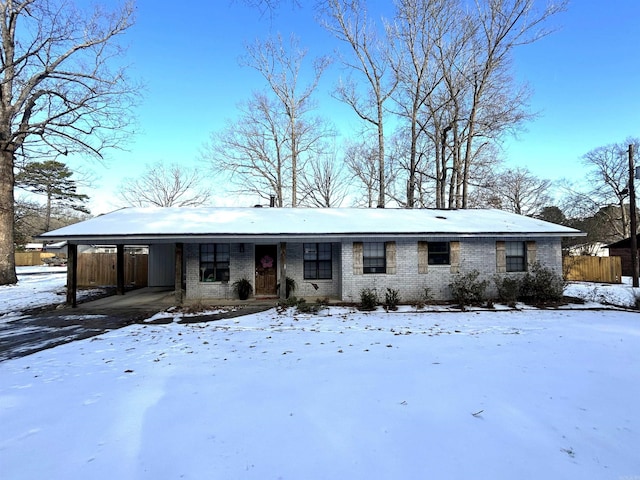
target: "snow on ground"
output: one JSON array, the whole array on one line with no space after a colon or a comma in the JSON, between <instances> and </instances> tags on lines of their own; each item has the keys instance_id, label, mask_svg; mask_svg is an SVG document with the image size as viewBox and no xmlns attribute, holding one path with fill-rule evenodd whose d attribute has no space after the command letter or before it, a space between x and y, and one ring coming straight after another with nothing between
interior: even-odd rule
<instances>
[{"instance_id":1,"label":"snow on ground","mask_svg":"<svg viewBox=\"0 0 640 480\"><path fill-rule=\"evenodd\" d=\"M623 283L619 285L615 284L576 282L570 282L564 291L565 295L580 298L591 303L635 308L636 304L640 302L640 288L632 288L632 277L623 277Z\"/></svg>"},{"instance_id":2,"label":"snow on ground","mask_svg":"<svg viewBox=\"0 0 640 480\"><path fill-rule=\"evenodd\" d=\"M14 285L0 286L0 324L15 320L21 316L23 311L34 308L64 303L66 299L66 267L34 266L32 267L17 267L18 283ZM91 290L79 290L78 299L95 292L95 288Z\"/></svg>"},{"instance_id":3,"label":"snow on ground","mask_svg":"<svg viewBox=\"0 0 640 480\"><path fill-rule=\"evenodd\" d=\"M616 311L550 311L439 313L358 313L331 308L319 317L268 312L239 319L199 324L137 325L0 364L0 461L4 478L19 479L166 479L365 478L619 479L639 476L640 418L637 413L637 399L640 394L640 324L636 313Z\"/></svg>"},{"instance_id":4,"label":"snow on ground","mask_svg":"<svg viewBox=\"0 0 640 480\"><path fill-rule=\"evenodd\" d=\"M498 479L640 479L640 417L636 401L640 395L640 316L635 312L619 310L502 310L498 311L369 313L334 307L316 316L270 310L260 314L207 323L132 326L0 364L0 475L8 479L294 479L485 478ZM8 289L0 287L0 303Z\"/></svg>"}]
</instances>

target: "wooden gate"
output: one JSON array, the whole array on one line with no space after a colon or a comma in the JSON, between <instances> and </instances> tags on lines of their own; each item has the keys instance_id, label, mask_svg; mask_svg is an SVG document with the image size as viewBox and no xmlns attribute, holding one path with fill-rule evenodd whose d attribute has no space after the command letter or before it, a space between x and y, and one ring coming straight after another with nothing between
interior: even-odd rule
<instances>
[{"instance_id":1,"label":"wooden gate","mask_svg":"<svg viewBox=\"0 0 640 480\"><path fill-rule=\"evenodd\" d=\"M78 255L78 265L77 269L78 279L77 284L82 287L93 286L108 286L117 284L116 273L117 255L114 253L83 253ZM126 286L145 287L148 283L147 270L148 272L148 255L144 254L124 254L124 280Z\"/></svg>"}]
</instances>

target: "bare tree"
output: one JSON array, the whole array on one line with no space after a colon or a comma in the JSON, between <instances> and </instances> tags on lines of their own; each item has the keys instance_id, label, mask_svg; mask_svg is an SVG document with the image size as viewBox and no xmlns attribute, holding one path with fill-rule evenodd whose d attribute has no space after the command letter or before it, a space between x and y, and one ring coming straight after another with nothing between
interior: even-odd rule
<instances>
[{"instance_id":1,"label":"bare tree","mask_svg":"<svg viewBox=\"0 0 640 480\"><path fill-rule=\"evenodd\" d=\"M527 87L517 85L510 74L512 53L516 47L533 42L550 32L544 28L548 19L565 8L567 1L551 2L541 9L534 0L479 0L475 2L475 9L463 8L460 1L452 0L444 3L437 19L432 23L433 55L443 79L425 101L427 114L420 120L433 145L436 188L436 207L441 208L468 208L470 191L479 161L486 166L492 146L507 132L515 130L530 116L525 110L528 93Z\"/></svg>"},{"instance_id":2,"label":"bare tree","mask_svg":"<svg viewBox=\"0 0 640 480\"><path fill-rule=\"evenodd\" d=\"M245 64L254 68L264 77L279 103L288 124L288 128L285 139L288 144L290 152L289 160L291 171L291 204L293 208L297 206L299 159L302 150L312 150L315 142L309 142L305 131L309 126L305 121L305 117L314 106L311 96L316 89L321 76L330 63L329 57L318 57L313 63L313 74L309 83L303 87L299 85L301 70L307 51L300 49L298 39L292 34L288 46L284 45L282 38L279 34L275 39L269 39L263 42L258 41L247 47L247 55L244 60Z\"/></svg>"},{"instance_id":3,"label":"bare tree","mask_svg":"<svg viewBox=\"0 0 640 480\"><path fill-rule=\"evenodd\" d=\"M16 197L15 202L14 214L15 236L15 243L19 246L31 242L33 237L44 232L44 222L45 216L44 207L40 204L32 200L25 197Z\"/></svg>"},{"instance_id":4,"label":"bare tree","mask_svg":"<svg viewBox=\"0 0 640 480\"><path fill-rule=\"evenodd\" d=\"M385 176L385 131L384 126L385 104L392 94L397 84L397 79L392 67L388 50L388 42L386 38L381 38L379 33L380 27L375 25L368 16L365 0L328 0L319 4L322 25L338 39L347 44L353 55L353 60L346 56L342 60L343 64L355 74L361 77L365 86L363 90L352 75L338 85L335 92L336 97L350 106L365 123L375 128L377 136L377 153L378 194L377 207L384 207L386 202L385 187L387 183Z\"/></svg>"},{"instance_id":5,"label":"bare tree","mask_svg":"<svg viewBox=\"0 0 640 480\"><path fill-rule=\"evenodd\" d=\"M54 205L48 213L46 206L25 197L17 197L15 208L15 242L17 246L21 246L29 242L33 241L33 237L51 228L57 229L90 218L89 214L71 208L67 208L63 205ZM48 222L48 226L44 225Z\"/></svg>"},{"instance_id":6,"label":"bare tree","mask_svg":"<svg viewBox=\"0 0 640 480\"><path fill-rule=\"evenodd\" d=\"M127 78L123 69L111 69L111 62L122 52L116 40L132 25L133 3L109 12L97 6L91 11L83 10L70 0L0 1L1 68L0 73L0 284L16 283L14 252L14 168L16 164L34 158L48 158L75 153L99 157L106 148L120 145L127 134L130 107L138 91Z\"/></svg>"},{"instance_id":7,"label":"bare tree","mask_svg":"<svg viewBox=\"0 0 640 480\"><path fill-rule=\"evenodd\" d=\"M582 158L583 164L588 168L586 176L590 188L586 191L572 190L573 198L579 197L590 206L590 211L599 211L602 217L606 216L609 220L609 227L618 238L624 238L630 235L630 223L628 203L629 191L628 187L629 181L628 145L633 144L636 151L640 146L640 138L628 138L624 142L598 147L585 154ZM603 208L614 204L619 208Z\"/></svg>"},{"instance_id":8,"label":"bare tree","mask_svg":"<svg viewBox=\"0 0 640 480\"><path fill-rule=\"evenodd\" d=\"M420 120L430 112L426 111L430 98L442 80L441 64L436 61L434 54L437 45L442 43L444 38L450 31L449 23L451 16L448 11L455 0L399 0L396 4L396 14L390 31L394 42L394 69L397 75L398 85L394 97L398 110L398 114L408 122L408 163L405 167L407 172L406 199L406 208L413 208L416 204L416 192L420 178L421 162L430 158L421 153L420 139L426 135L425 122Z\"/></svg>"},{"instance_id":9,"label":"bare tree","mask_svg":"<svg viewBox=\"0 0 640 480\"><path fill-rule=\"evenodd\" d=\"M466 208L467 204L469 175L479 137L497 138L501 132L516 126L527 117L522 108L526 99L523 89L513 89L513 81L509 73L511 55L515 47L534 42L550 32L544 29L545 22L554 15L564 10L567 4L566 0L550 2L542 9L537 9L535 0L487 0L477 3L478 11L466 66L457 65L458 69L463 71L469 85L468 105L464 119L465 123L464 142L461 170L462 200L460 207Z\"/></svg>"},{"instance_id":10,"label":"bare tree","mask_svg":"<svg viewBox=\"0 0 640 480\"><path fill-rule=\"evenodd\" d=\"M302 178L301 184L302 197L300 203L308 206L325 208L332 207L338 207L341 205L348 193L348 183L344 168L344 163L338 162L334 154L324 154L309 161L308 167L306 172Z\"/></svg>"},{"instance_id":11,"label":"bare tree","mask_svg":"<svg viewBox=\"0 0 640 480\"><path fill-rule=\"evenodd\" d=\"M489 194L488 203L492 206L518 214L530 216L534 216L541 212L542 208L549 205L551 199L549 195L549 190L551 185L551 181L546 179L541 179L532 174L528 169L521 167L513 169L507 169L499 173L493 180L492 184L486 188Z\"/></svg>"},{"instance_id":12,"label":"bare tree","mask_svg":"<svg viewBox=\"0 0 640 480\"><path fill-rule=\"evenodd\" d=\"M190 207L204 205L210 200L211 192L209 185L205 185L201 170L196 168L188 168L175 163L167 165L162 160L150 165L146 165L146 172L136 178L125 178L118 188L117 194L128 206L145 207L151 206L166 207Z\"/></svg>"},{"instance_id":13,"label":"bare tree","mask_svg":"<svg viewBox=\"0 0 640 480\"><path fill-rule=\"evenodd\" d=\"M255 195L266 200L273 194L276 198L276 206L282 207L291 200L291 167L289 142L289 121L279 107L279 102L261 93L254 93L251 99L240 106L240 116L238 120L229 122L223 130L211 134L210 140L204 148L203 157L210 163L212 170L221 183L224 179L235 186L235 193ZM306 158L322 152L322 139L333 134L321 119L314 118L309 121L298 122L298 154Z\"/></svg>"},{"instance_id":14,"label":"bare tree","mask_svg":"<svg viewBox=\"0 0 640 480\"><path fill-rule=\"evenodd\" d=\"M282 2L279 0L240 0L244 3L250 7L255 8L262 14L266 14L273 15ZM283 3L289 3L293 7L300 7L300 0L290 0Z\"/></svg>"},{"instance_id":15,"label":"bare tree","mask_svg":"<svg viewBox=\"0 0 640 480\"><path fill-rule=\"evenodd\" d=\"M379 181L380 176L378 171L379 165L376 138L365 138L358 142L351 142L346 145L345 149L344 162L350 174L351 180L349 195L353 195L352 203L356 206L364 206L368 208L373 208L377 206ZM397 180L395 174L396 166L392 155L385 164L386 170L383 175L385 182L384 188L391 199L396 200L397 196L393 190L394 184Z\"/></svg>"},{"instance_id":16,"label":"bare tree","mask_svg":"<svg viewBox=\"0 0 640 480\"><path fill-rule=\"evenodd\" d=\"M354 202L357 205L362 205L370 208L374 207L377 197L378 187L378 156L375 148L368 146L365 142L349 144L345 150L345 163L350 172L353 179L358 182L354 186L361 192Z\"/></svg>"}]
</instances>

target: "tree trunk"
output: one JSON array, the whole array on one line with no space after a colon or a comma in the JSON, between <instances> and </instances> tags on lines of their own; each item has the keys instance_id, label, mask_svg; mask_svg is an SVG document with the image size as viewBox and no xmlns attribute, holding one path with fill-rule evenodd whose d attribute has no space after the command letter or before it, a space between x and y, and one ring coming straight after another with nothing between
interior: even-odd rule
<instances>
[{"instance_id":1,"label":"tree trunk","mask_svg":"<svg viewBox=\"0 0 640 480\"><path fill-rule=\"evenodd\" d=\"M410 161L409 176L407 194L407 202L406 207L410 209L414 208L415 202L416 177L417 163L416 156L417 158L417 133L416 129L417 119L417 109L415 105L412 111L411 128L410 153Z\"/></svg>"},{"instance_id":2,"label":"tree trunk","mask_svg":"<svg viewBox=\"0 0 640 480\"><path fill-rule=\"evenodd\" d=\"M47 200L45 216L45 220L44 231L47 232L50 230L51 211L52 207L52 193L49 191L47 194Z\"/></svg>"},{"instance_id":3,"label":"tree trunk","mask_svg":"<svg viewBox=\"0 0 640 480\"><path fill-rule=\"evenodd\" d=\"M291 176L292 182L292 206L293 208L297 207L297 137L295 129L296 129L296 121L295 116L296 114L293 106L287 109L287 110L291 112L290 124L291 132L291 162L292 172Z\"/></svg>"},{"instance_id":4,"label":"tree trunk","mask_svg":"<svg viewBox=\"0 0 640 480\"><path fill-rule=\"evenodd\" d=\"M460 150L460 144L458 128L457 124L455 124L453 130L452 169L449 181L449 189L448 208L451 209L457 208L456 197L456 188L458 184L460 176L460 157L461 159Z\"/></svg>"},{"instance_id":5,"label":"tree trunk","mask_svg":"<svg viewBox=\"0 0 640 480\"><path fill-rule=\"evenodd\" d=\"M378 142L379 148L378 152L379 174L379 187L378 208L384 208L385 204L385 161L383 119L382 103L378 102L377 110L378 114L377 131L378 129Z\"/></svg>"},{"instance_id":6,"label":"tree trunk","mask_svg":"<svg viewBox=\"0 0 640 480\"><path fill-rule=\"evenodd\" d=\"M466 142L466 149L462 169L463 167L462 188L462 202L461 206L464 210L467 208L468 186L468 179L469 171L472 159L472 149L475 132L477 109L480 100L481 92L481 87L475 87L472 108L469 116L468 125L468 130Z\"/></svg>"},{"instance_id":7,"label":"tree trunk","mask_svg":"<svg viewBox=\"0 0 640 480\"><path fill-rule=\"evenodd\" d=\"M2 178L2 182L0 182L0 285L13 284L17 283L17 278L15 268L14 223L14 161L13 152L6 147L0 150L0 178Z\"/></svg>"}]
</instances>

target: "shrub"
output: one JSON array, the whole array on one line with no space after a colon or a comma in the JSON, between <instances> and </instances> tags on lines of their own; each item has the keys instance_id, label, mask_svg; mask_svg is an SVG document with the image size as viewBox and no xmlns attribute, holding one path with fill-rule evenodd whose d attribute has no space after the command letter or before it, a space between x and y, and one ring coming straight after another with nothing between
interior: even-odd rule
<instances>
[{"instance_id":1,"label":"shrub","mask_svg":"<svg viewBox=\"0 0 640 480\"><path fill-rule=\"evenodd\" d=\"M480 274L478 270L473 270L465 274L458 274L449 286L453 300L462 307L469 305L474 305L481 304L485 298L485 291L489 282L486 280L477 280Z\"/></svg>"},{"instance_id":2,"label":"shrub","mask_svg":"<svg viewBox=\"0 0 640 480\"><path fill-rule=\"evenodd\" d=\"M377 294L375 289L364 288L366 289L361 290L360 294L361 302L361 310L370 311L375 310L379 302Z\"/></svg>"},{"instance_id":3,"label":"shrub","mask_svg":"<svg viewBox=\"0 0 640 480\"><path fill-rule=\"evenodd\" d=\"M284 300L280 300L277 305L278 312L282 314L289 308L295 308L298 313L309 313L316 314L325 308L326 308L329 303L329 298L321 299L317 299L315 303L309 303L303 298L299 298L295 296L291 296Z\"/></svg>"},{"instance_id":4,"label":"shrub","mask_svg":"<svg viewBox=\"0 0 640 480\"><path fill-rule=\"evenodd\" d=\"M512 276L504 276L497 275L493 278L497 289L498 301L511 307L514 307L520 295L521 285L522 283L520 278Z\"/></svg>"},{"instance_id":5,"label":"shrub","mask_svg":"<svg viewBox=\"0 0 640 480\"><path fill-rule=\"evenodd\" d=\"M430 287L424 287L423 298L424 303L429 304L433 303L434 301L434 297L433 295Z\"/></svg>"},{"instance_id":6,"label":"shrub","mask_svg":"<svg viewBox=\"0 0 640 480\"><path fill-rule=\"evenodd\" d=\"M425 305L432 304L435 302L433 295L430 287L424 287L423 294L418 300L413 303L413 306L417 309L422 309Z\"/></svg>"},{"instance_id":7,"label":"shrub","mask_svg":"<svg viewBox=\"0 0 640 480\"><path fill-rule=\"evenodd\" d=\"M290 277L286 277L286 283L285 281L286 287L286 297L289 298L289 297L296 289L296 283L294 279Z\"/></svg>"},{"instance_id":8,"label":"shrub","mask_svg":"<svg viewBox=\"0 0 640 480\"><path fill-rule=\"evenodd\" d=\"M307 313L316 314L328 306L328 300L319 299L314 303L307 303L302 297L298 302L296 306L297 311L301 313Z\"/></svg>"},{"instance_id":9,"label":"shrub","mask_svg":"<svg viewBox=\"0 0 640 480\"><path fill-rule=\"evenodd\" d=\"M232 284L233 291L238 294L240 300L246 300L250 296L253 291L253 288L249 280L243 278L236 281Z\"/></svg>"},{"instance_id":10,"label":"shrub","mask_svg":"<svg viewBox=\"0 0 640 480\"><path fill-rule=\"evenodd\" d=\"M296 284L295 279L294 279L290 277L286 277L285 284L285 298L290 298L292 293L296 290ZM277 285L277 291L280 292L281 285L279 282Z\"/></svg>"},{"instance_id":11,"label":"shrub","mask_svg":"<svg viewBox=\"0 0 640 480\"><path fill-rule=\"evenodd\" d=\"M399 291L391 288L387 288L385 295L385 301L384 305L387 310L391 310L393 311L397 310L400 299Z\"/></svg>"},{"instance_id":12,"label":"shrub","mask_svg":"<svg viewBox=\"0 0 640 480\"><path fill-rule=\"evenodd\" d=\"M561 275L549 268L543 266L536 262L527 273L523 277L520 292L520 296L523 301L530 303L535 303L558 302L563 298L563 294L566 284Z\"/></svg>"}]
</instances>

